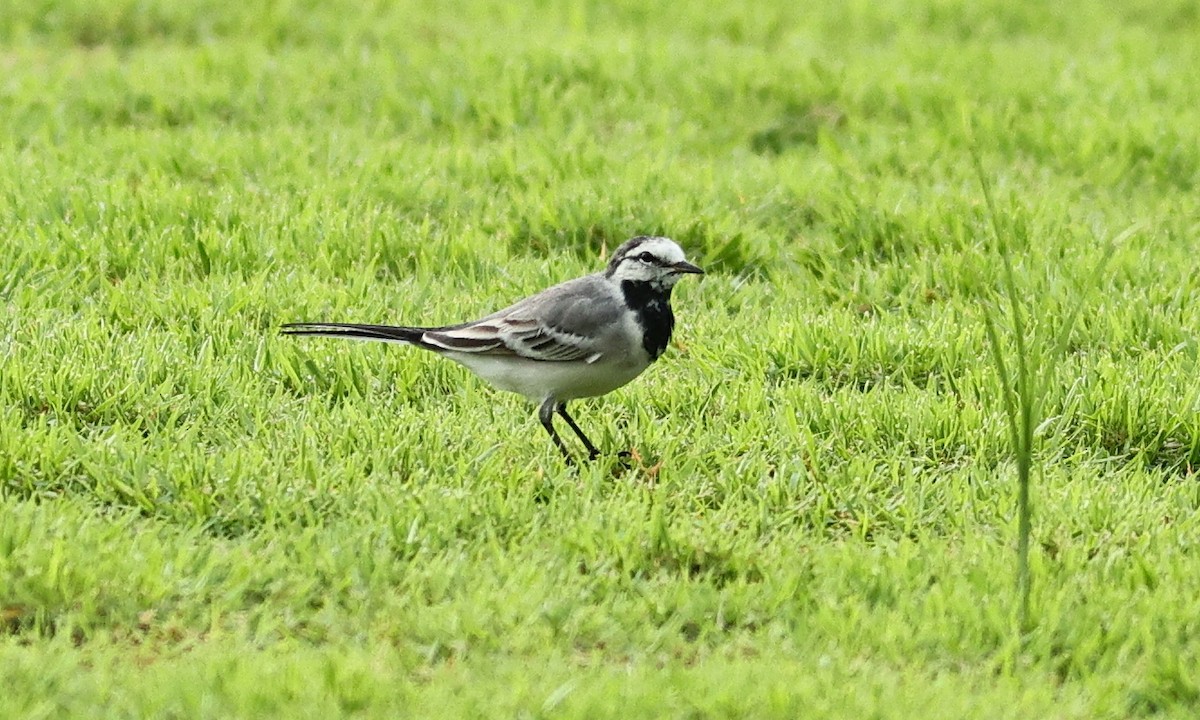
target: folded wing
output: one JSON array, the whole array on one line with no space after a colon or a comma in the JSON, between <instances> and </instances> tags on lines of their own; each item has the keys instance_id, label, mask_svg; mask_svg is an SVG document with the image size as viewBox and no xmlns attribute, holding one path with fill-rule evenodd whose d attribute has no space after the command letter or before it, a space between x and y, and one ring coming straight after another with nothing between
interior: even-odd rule
<instances>
[{"instance_id":1,"label":"folded wing","mask_svg":"<svg viewBox=\"0 0 1200 720\"><path fill-rule=\"evenodd\" d=\"M590 276L556 286L497 313L477 321L461 325L427 330L422 337L423 343L446 351L518 356L538 361L555 362L582 361L593 363L604 357L605 341L613 336L616 324L620 321L621 301L599 278Z\"/></svg>"}]
</instances>

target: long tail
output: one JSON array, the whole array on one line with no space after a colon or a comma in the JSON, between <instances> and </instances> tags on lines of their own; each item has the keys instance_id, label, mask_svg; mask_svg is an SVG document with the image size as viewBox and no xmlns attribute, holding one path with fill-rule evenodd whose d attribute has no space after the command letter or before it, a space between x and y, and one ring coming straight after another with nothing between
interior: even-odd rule
<instances>
[{"instance_id":1,"label":"long tail","mask_svg":"<svg viewBox=\"0 0 1200 720\"><path fill-rule=\"evenodd\" d=\"M404 343L425 347L429 346L421 339L426 329L413 327L344 323L288 323L281 327L281 334L297 336L317 336L334 337Z\"/></svg>"}]
</instances>

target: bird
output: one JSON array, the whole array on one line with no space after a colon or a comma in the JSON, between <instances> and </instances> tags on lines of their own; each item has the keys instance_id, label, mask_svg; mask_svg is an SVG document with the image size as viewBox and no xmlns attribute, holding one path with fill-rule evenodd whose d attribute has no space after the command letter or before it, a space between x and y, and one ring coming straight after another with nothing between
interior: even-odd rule
<instances>
[{"instance_id":1,"label":"bird","mask_svg":"<svg viewBox=\"0 0 1200 720\"><path fill-rule=\"evenodd\" d=\"M561 417L582 443L592 461L602 454L567 411L568 401L604 395L631 382L665 352L676 324L670 302L673 286L686 274L705 274L700 267L688 261L682 248L668 237L642 235L627 240L614 251L604 270L557 284L478 320L443 326L400 326L331 322L286 323L280 328L284 335L335 337L406 344L428 350L461 364L494 387L522 395L536 404L540 422L568 464L574 463L572 454L554 427L554 415Z\"/></svg>"}]
</instances>

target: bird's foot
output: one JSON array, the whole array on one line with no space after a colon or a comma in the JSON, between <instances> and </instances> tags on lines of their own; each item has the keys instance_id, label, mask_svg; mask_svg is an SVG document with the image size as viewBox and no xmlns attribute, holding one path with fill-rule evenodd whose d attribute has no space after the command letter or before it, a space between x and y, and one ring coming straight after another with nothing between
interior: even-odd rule
<instances>
[{"instance_id":1,"label":"bird's foot","mask_svg":"<svg viewBox=\"0 0 1200 720\"><path fill-rule=\"evenodd\" d=\"M637 467L637 459L636 454L627 450L621 450L616 455L612 467L616 475L622 475Z\"/></svg>"}]
</instances>

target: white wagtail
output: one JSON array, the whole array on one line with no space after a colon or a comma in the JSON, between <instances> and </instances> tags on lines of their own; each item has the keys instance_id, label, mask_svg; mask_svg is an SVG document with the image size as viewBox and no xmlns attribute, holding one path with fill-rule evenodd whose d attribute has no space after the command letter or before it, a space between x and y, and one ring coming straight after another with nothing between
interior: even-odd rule
<instances>
[{"instance_id":1,"label":"white wagtail","mask_svg":"<svg viewBox=\"0 0 1200 720\"><path fill-rule=\"evenodd\" d=\"M674 285L685 274L702 274L704 270L687 261L681 248L670 238L638 236L617 248L604 271L561 283L478 320L454 325L423 327L338 323L293 323L282 326L283 334L328 336L402 343L430 350L459 363L498 388L523 395L539 404L539 419L568 462L573 458L553 426L553 416L557 411L583 443L593 460L600 452L566 411L567 400L603 395L630 382L660 356L668 345L675 323L669 299Z\"/></svg>"}]
</instances>

